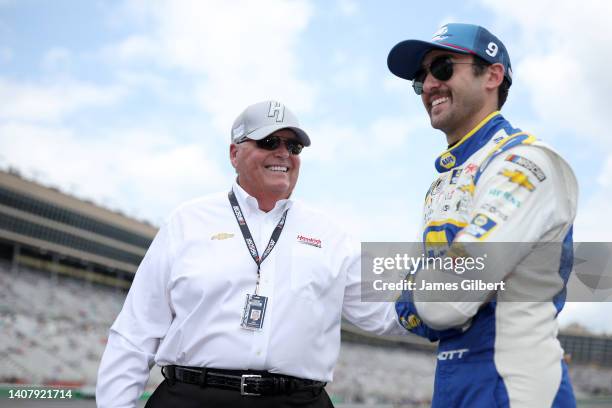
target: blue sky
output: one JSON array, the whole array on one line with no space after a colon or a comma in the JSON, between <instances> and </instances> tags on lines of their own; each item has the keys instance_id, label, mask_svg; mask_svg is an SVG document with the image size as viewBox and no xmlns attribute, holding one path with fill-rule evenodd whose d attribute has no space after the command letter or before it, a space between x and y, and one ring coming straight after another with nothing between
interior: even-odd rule
<instances>
[{"instance_id":1,"label":"blue sky","mask_svg":"<svg viewBox=\"0 0 612 408\"><path fill-rule=\"evenodd\" d=\"M333 214L362 240L408 241L417 239L422 199L435 173L432 160L445 148L445 136L430 128L427 116L408 82L392 76L386 68L386 54L395 43L408 38L428 39L444 22L469 22L484 25L502 39L511 54L515 80L502 113L515 125L550 143L568 159L578 176L581 192L574 237L581 241L612 241L612 222L604 214L612 197L612 142L607 127L612 80L608 70L612 63L612 4L604 1L494 1L436 2L327 0L193 1L56 1L0 0L0 167L18 167L25 176L136 217L158 223L180 202L210 192L227 189L234 176L228 158L229 129L234 118L246 105L265 99L280 99L295 112L314 143L304 153L296 196ZM612 331L609 304L572 304L562 316L563 323L576 320L598 330Z\"/></svg>"}]
</instances>

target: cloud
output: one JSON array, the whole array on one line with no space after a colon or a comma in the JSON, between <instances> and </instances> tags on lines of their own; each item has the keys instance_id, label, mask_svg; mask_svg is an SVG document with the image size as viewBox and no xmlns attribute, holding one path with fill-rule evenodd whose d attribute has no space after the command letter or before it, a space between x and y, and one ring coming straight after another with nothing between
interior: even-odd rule
<instances>
[{"instance_id":1,"label":"cloud","mask_svg":"<svg viewBox=\"0 0 612 408\"><path fill-rule=\"evenodd\" d=\"M588 197L585 202L579 202L578 212L575 223L574 236L574 241L593 242L599 241L604 242L612 242L612 230L609 219L610 218L603 216L609 212L609 203L612 202L612 155L608 155L604 162L603 168L600 173L595 179L595 192Z\"/></svg>"},{"instance_id":2,"label":"cloud","mask_svg":"<svg viewBox=\"0 0 612 408\"><path fill-rule=\"evenodd\" d=\"M420 238L417 233L420 227L420 201L411 200L407 197L402 198L396 197L381 197L374 202L362 203L352 201L348 202L341 199L328 200L312 199L312 203L321 210L357 240L365 242L417 242ZM377 211L372 211L373 207Z\"/></svg>"},{"instance_id":3,"label":"cloud","mask_svg":"<svg viewBox=\"0 0 612 408\"><path fill-rule=\"evenodd\" d=\"M607 117L609 113L609 96L612 92L612 79L607 69L612 63L612 27L609 23L612 12L612 3L594 0L581 2L548 0L535 2L527 0L509 1L482 0L483 4L491 9L499 18L500 37L503 41L505 31L514 31L519 34L518 40L508 46L513 60L516 86L528 89L534 111L547 125L550 132L568 131L577 133L583 138L610 146L612 142L608 135Z\"/></svg>"},{"instance_id":4,"label":"cloud","mask_svg":"<svg viewBox=\"0 0 612 408\"><path fill-rule=\"evenodd\" d=\"M312 15L312 7L307 0L290 1L276 0L220 2L214 1L185 1L177 2L168 0L155 2L133 1L126 8L129 17L151 22L152 33L138 34L122 42L115 47L120 58L149 58L161 67L167 69L177 69L190 75L194 82L195 99L201 108L212 115L212 123L218 130L225 131L236 115L248 104L267 99L279 99L296 111L305 112L313 108L317 92L316 87L299 78L299 55L297 51L301 34L309 23Z\"/></svg>"},{"instance_id":5,"label":"cloud","mask_svg":"<svg viewBox=\"0 0 612 408\"><path fill-rule=\"evenodd\" d=\"M358 13L359 13L360 9L359 5L358 4L355 0L337 0L337 7L340 12L343 16L349 17L353 16Z\"/></svg>"},{"instance_id":6,"label":"cloud","mask_svg":"<svg viewBox=\"0 0 612 408\"><path fill-rule=\"evenodd\" d=\"M160 50L158 44L155 43L151 37L140 34L131 35L117 43L105 46L99 52L100 56L106 63L111 64L121 63L128 64L131 62L144 60L148 61L156 58Z\"/></svg>"},{"instance_id":7,"label":"cloud","mask_svg":"<svg viewBox=\"0 0 612 408\"><path fill-rule=\"evenodd\" d=\"M385 160L386 156L401 147L414 135L424 128L427 124L422 116L412 117L381 116L377 118L373 118L366 127L362 128L357 126L345 125L340 125L333 121L324 121L319 124L315 124L309 132L313 135L313 142L317 146L307 153L312 159L327 162L334 160L360 160L365 159L372 161L379 159Z\"/></svg>"},{"instance_id":8,"label":"cloud","mask_svg":"<svg viewBox=\"0 0 612 408\"><path fill-rule=\"evenodd\" d=\"M62 47L55 47L48 50L45 54L42 59L42 66L47 70L57 70L62 68L69 64L72 58L72 54L70 50Z\"/></svg>"},{"instance_id":9,"label":"cloud","mask_svg":"<svg viewBox=\"0 0 612 408\"><path fill-rule=\"evenodd\" d=\"M593 0L577 3L570 1L504 1L482 0L499 18L496 30L503 41L505 33L516 32L517 36L506 36L517 40L511 44L506 43L513 59L516 91L523 91L529 99L536 117L538 133L547 138L557 135L575 134L585 146L584 153L589 155L589 144L593 150L612 146L612 139L608 137L609 96L612 92L612 78L607 71L612 62L612 26L608 23L612 12L612 3ZM607 210L607 203L612 200L612 157L601 157L602 168L597 176L596 190L580 202L575 231L576 240L593 241L598 240L609 241L612 237L610 222L601 217ZM590 177L594 175L582 174Z\"/></svg>"},{"instance_id":10,"label":"cloud","mask_svg":"<svg viewBox=\"0 0 612 408\"><path fill-rule=\"evenodd\" d=\"M371 75L372 69L368 60L360 56L355 55L345 51L336 51L331 59L333 74L330 75L330 80L329 87L338 88L338 91L343 93L359 91L362 92L366 91L368 86L371 85L372 80ZM324 81L328 78L324 77L319 79Z\"/></svg>"},{"instance_id":11,"label":"cloud","mask_svg":"<svg viewBox=\"0 0 612 408\"><path fill-rule=\"evenodd\" d=\"M79 196L132 212L139 218L145 218L159 223L161 214L166 214L182 201L225 187L231 182L232 169L228 166L224 169L211 158L202 144L180 144L170 134L154 129L141 128L111 129L100 129L94 137L84 138L71 129L59 126L29 124L13 121L0 124L0 150L6 163L38 174L44 183L55 185L78 186Z\"/></svg>"},{"instance_id":12,"label":"cloud","mask_svg":"<svg viewBox=\"0 0 612 408\"><path fill-rule=\"evenodd\" d=\"M0 78L0 100L5 101L0 107L0 120L56 121L87 107L96 107L110 105L121 99L126 93L126 89L117 85L105 86L73 80L65 80L41 83L29 82L14 82Z\"/></svg>"}]
</instances>

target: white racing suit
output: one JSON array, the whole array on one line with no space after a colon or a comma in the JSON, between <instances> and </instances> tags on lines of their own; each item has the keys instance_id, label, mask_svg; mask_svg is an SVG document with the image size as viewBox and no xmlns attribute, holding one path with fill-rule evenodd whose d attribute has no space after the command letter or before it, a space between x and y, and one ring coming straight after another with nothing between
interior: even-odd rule
<instances>
[{"instance_id":1,"label":"white racing suit","mask_svg":"<svg viewBox=\"0 0 612 408\"><path fill-rule=\"evenodd\" d=\"M426 246L431 243L446 243L451 249L461 243L486 242L506 242L500 246L508 249L504 262L487 269L488 281L505 281L505 290L491 291L486 298L467 302L421 302L415 293L405 292L396 304L399 320L407 330L440 343L432 407L530 407L574 407L576 403L563 358L563 351L557 338L558 325L556 317L564 306L566 285L573 263L572 228L577 202L577 182L569 165L555 152L532 136L512 127L499 112L493 112L455 145L438 157L436 167L440 174L427 193L424 206L423 237ZM509 301L526 289L538 293L538 301ZM557 243L558 250L545 255L548 262L540 264L542 243ZM415 276L416 284L428 277L427 271L421 270Z\"/></svg>"}]
</instances>

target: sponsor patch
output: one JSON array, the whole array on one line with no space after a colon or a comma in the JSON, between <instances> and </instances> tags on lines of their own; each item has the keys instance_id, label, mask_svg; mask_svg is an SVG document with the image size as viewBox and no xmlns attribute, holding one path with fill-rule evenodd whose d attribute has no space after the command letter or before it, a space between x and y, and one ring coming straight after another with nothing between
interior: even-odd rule
<instances>
[{"instance_id":1,"label":"sponsor patch","mask_svg":"<svg viewBox=\"0 0 612 408\"><path fill-rule=\"evenodd\" d=\"M440 158L440 165L444 168L448 169L452 168L455 164L456 163L456 159L454 155L449 152L445 152Z\"/></svg>"},{"instance_id":2,"label":"sponsor patch","mask_svg":"<svg viewBox=\"0 0 612 408\"><path fill-rule=\"evenodd\" d=\"M468 200L465 196L463 197L462 197L456 202L455 209L456 212L463 213L467 212Z\"/></svg>"},{"instance_id":3,"label":"sponsor patch","mask_svg":"<svg viewBox=\"0 0 612 408\"><path fill-rule=\"evenodd\" d=\"M540 167L530 160L522 156L514 154L509 154L505 160L516 164L523 167L529 171L541 182L545 180L547 175L542 171Z\"/></svg>"},{"instance_id":4,"label":"sponsor patch","mask_svg":"<svg viewBox=\"0 0 612 408\"><path fill-rule=\"evenodd\" d=\"M502 198L513 205L517 208L520 208L521 204L521 201L519 200L513 195L509 192L501 190L496 188L493 188L488 191L488 195L495 197L500 197Z\"/></svg>"},{"instance_id":5,"label":"sponsor patch","mask_svg":"<svg viewBox=\"0 0 612 408\"><path fill-rule=\"evenodd\" d=\"M407 319L402 316L400 319L400 322L404 328L409 329L407 330L413 329L418 326L421 322L421 321L416 315L412 314L410 314Z\"/></svg>"},{"instance_id":6,"label":"sponsor patch","mask_svg":"<svg viewBox=\"0 0 612 408\"><path fill-rule=\"evenodd\" d=\"M454 169L451 173L450 181L449 184L452 185L457 184L460 174L461 176L462 170L461 168L457 169Z\"/></svg>"},{"instance_id":7,"label":"sponsor patch","mask_svg":"<svg viewBox=\"0 0 612 408\"><path fill-rule=\"evenodd\" d=\"M466 175L471 175L475 174L478 168L477 164L471 163L465 167L465 171L464 171Z\"/></svg>"},{"instance_id":8,"label":"sponsor patch","mask_svg":"<svg viewBox=\"0 0 612 408\"><path fill-rule=\"evenodd\" d=\"M499 174L503 175L503 176L508 178L510 182L517 184L531 192L535 190L535 186L531 182L528 176L522 172L518 170L513 170L503 169Z\"/></svg>"},{"instance_id":9,"label":"sponsor patch","mask_svg":"<svg viewBox=\"0 0 612 408\"><path fill-rule=\"evenodd\" d=\"M211 240L223 240L228 239L234 237L234 234L230 233L221 232L216 234L211 237Z\"/></svg>"},{"instance_id":10,"label":"sponsor patch","mask_svg":"<svg viewBox=\"0 0 612 408\"><path fill-rule=\"evenodd\" d=\"M439 193L442 187L443 178L439 178L433 183L431 193L430 195L433 197Z\"/></svg>"},{"instance_id":11,"label":"sponsor patch","mask_svg":"<svg viewBox=\"0 0 612 408\"><path fill-rule=\"evenodd\" d=\"M470 183L463 185L459 187L459 190L463 192L466 192L473 196L475 191L475 186L473 180L473 178L471 178L470 181Z\"/></svg>"},{"instance_id":12,"label":"sponsor patch","mask_svg":"<svg viewBox=\"0 0 612 408\"><path fill-rule=\"evenodd\" d=\"M469 349L460 349L456 350L452 350L439 352L437 356L437 359L442 361L449 360L457 359L461 359L465 353L469 352Z\"/></svg>"},{"instance_id":13,"label":"sponsor patch","mask_svg":"<svg viewBox=\"0 0 612 408\"><path fill-rule=\"evenodd\" d=\"M322 247L322 241L319 239L306 237L301 235L297 235L297 241L300 243L320 248Z\"/></svg>"},{"instance_id":14,"label":"sponsor patch","mask_svg":"<svg viewBox=\"0 0 612 408\"><path fill-rule=\"evenodd\" d=\"M465 232L479 239L483 239L487 235L497 226L497 223L487 216L479 212L472 220L470 224L466 227Z\"/></svg>"},{"instance_id":15,"label":"sponsor patch","mask_svg":"<svg viewBox=\"0 0 612 408\"><path fill-rule=\"evenodd\" d=\"M484 203L480 208L492 214L494 214L498 216L502 221L507 221L508 217L505 213L501 212L497 207L489 203Z\"/></svg>"}]
</instances>

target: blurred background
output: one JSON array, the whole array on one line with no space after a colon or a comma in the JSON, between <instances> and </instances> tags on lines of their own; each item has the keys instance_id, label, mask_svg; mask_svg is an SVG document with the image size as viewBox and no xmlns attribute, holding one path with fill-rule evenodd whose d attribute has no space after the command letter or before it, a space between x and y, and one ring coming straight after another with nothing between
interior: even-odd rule
<instances>
[{"instance_id":1,"label":"blurred background","mask_svg":"<svg viewBox=\"0 0 612 408\"><path fill-rule=\"evenodd\" d=\"M381 2L348 0L172 1L70 1L0 0L0 369L3 406L21 406L6 393L21 383L73 388L80 396L91 395L109 327L120 309L134 273L159 224L175 206L188 199L228 188L235 176L228 159L230 127L236 115L249 104L266 99L279 99L295 112L314 143L304 152L296 196L327 211L362 241L413 241L417 239L423 198L435 173L433 159L446 148L444 134L430 128L426 113L409 83L393 76L386 67L386 55L394 44L408 38L429 39L443 22L469 22L485 26L503 41L511 56L515 80L502 113L514 124L553 145L572 164L581 186L579 213L574 229L576 242L612 241L612 219L605 214L612 197L612 140L607 133L612 79L608 72L612 62L612 3L601 1L442 1L418 4L397 0ZM375 339L344 325L342 352L330 392L340 406L428 406L433 385L434 347L417 339ZM612 406L605 395L612 395L612 303L569 303L560 315L561 335L582 406ZM149 391L161 379L158 371L153 370Z\"/></svg>"}]
</instances>

